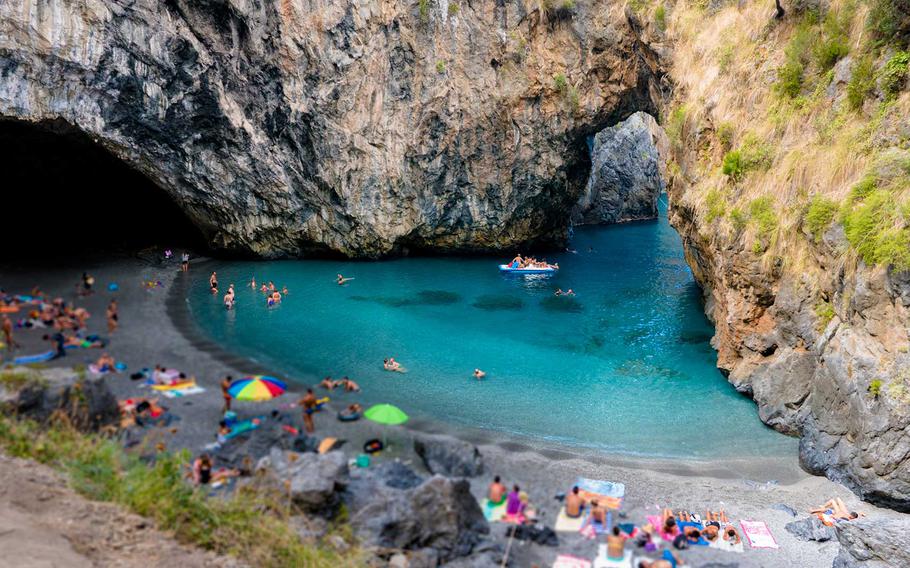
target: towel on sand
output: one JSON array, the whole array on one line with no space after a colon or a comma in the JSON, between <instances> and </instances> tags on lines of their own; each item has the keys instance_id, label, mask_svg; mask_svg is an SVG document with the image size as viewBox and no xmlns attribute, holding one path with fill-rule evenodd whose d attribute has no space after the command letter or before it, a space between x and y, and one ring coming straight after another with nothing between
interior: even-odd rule
<instances>
[{"instance_id":1,"label":"towel on sand","mask_svg":"<svg viewBox=\"0 0 910 568\"><path fill-rule=\"evenodd\" d=\"M565 507L562 507L559 512L556 522L553 529L558 532L577 532L582 528L585 517L585 513L584 511L576 518L569 517L566 513Z\"/></svg>"},{"instance_id":2,"label":"towel on sand","mask_svg":"<svg viewBox=\"0 0 910 568\"><path fill-rule=\"evenodd\" d=\"M579 495L587 502L597 499L600 505L612 509L619 509L622 505L625 489L624 484L620 483L579 477L576 481L575 485L579 488Z\"/></svg>"},{"instance_id":3,"label":"towel on sand","mask_svg":"<svg viewBox=\"0 0 910 568\"><path fill-rule=\"evenodd\" d=\"M168 398L178 398L195 394L204 393L205 389L194 384L194 385L185 388L168 390L166 391L160 391L160 394Z\"/></svg>"},{"instance_id":4,"label":"towel on sand","mask_svg":"<svg viewBox=\"0 0 910 568\"><path fill-rule=\"evenodd\" d=\"M591 568L591 562L583 558L565 554L559 554L551 567L556 568Z\"/></svg>"},{"instance_id":5,"label":"towel on sand","mask_svg":"<svg viewBox=\"0 0 910 568\"><path fill-rule=\"evenodd\" d=\"M700 531L704 530L704 526L700 523L695 522L691 521L681 521L676 524L680 528L680 532L684 532L684 528L692 527ZM688 541L689 546L708 546L709 542L704 538L700 536L697 542Z\"/></svg>"},{"instance_id":6,"label":"towel on sand","mask_svg":"<svg viewBox=\"0 0 910 568\"><path fill-rule=\"evenodd\" d=\"M777 549L779 546L767 526L763 521L751 521L741 520L740 522L744 536L752 548L768 548Z\"/></svg>"},{"instance_id":7,"label":"towel on sand","mask_svg":"<svg viewBox=\"0 0 910 568\"><path fill-rule=\"evenodd\" d=\"M506 500L499 504L493 504L490 500L486 498L480 501L481 508L483 511L485 519L489 522L497 522L503 520L506 514Z\"/></svg>"},{"instance_id":8,"label":"towel on sand","mask_svg":"<svg viewBox=\"0 0 910 568\"><path fill-rule=\"evenodd\" d=\"M709 544L709 548L738 553L743 553L744 549L742 541L734 544L733 542L724 540L722 533L717 539Z\"/></svg>"}]
</instances>

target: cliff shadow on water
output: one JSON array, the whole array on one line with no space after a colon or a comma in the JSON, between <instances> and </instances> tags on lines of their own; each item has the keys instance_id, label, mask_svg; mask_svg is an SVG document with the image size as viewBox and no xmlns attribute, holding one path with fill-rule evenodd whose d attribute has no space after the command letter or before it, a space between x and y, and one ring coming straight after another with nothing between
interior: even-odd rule
<instances>
[{"instance_id":1,"label":"cliff shadow on water","mask_svg":"<svg viewBox=\"0 0 910 568\"><path fill-rule=\"evenodd\" d=\"M133 252L149 246L186 247L204 251L206 245L202 235L164 190L111 153L79 129L61 120L32 123L18 120L0 120L0 171L3 175L2 214L4 244L2 258L17 260L77 257L104 252Z\"/></svg>"}]
</instances>

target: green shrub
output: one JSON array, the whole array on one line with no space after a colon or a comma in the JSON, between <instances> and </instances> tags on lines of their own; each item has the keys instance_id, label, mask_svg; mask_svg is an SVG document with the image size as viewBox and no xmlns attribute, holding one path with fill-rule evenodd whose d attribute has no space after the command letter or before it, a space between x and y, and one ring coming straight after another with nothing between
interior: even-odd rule
<instances>
[{"instance_id":1,"label":"green shrub","mask_svg":"<svg viewBox=\"0 0 910 568\"><path fill-rule=\"evenodd\" d=\"M665 130L671 141L681 141L682 139L687 113L687 109L685 105L681 105L681 106L674 108L670 113L665 125Z\"/></svg>"},{"instance_id":2,"label":"green shrub","mask_svg":"<svg viewBox=\"0 0 910 568\"><path fill-rule=\"evenodd\" d=\"M726 199L717 189L711 189L706 196L706 204L708 208L706 219L709 223L716 219L724 216L726 212Z\"/></svg>"},{"instance_id":3,"label":"green shrub","mask_svg":"<svg viewBox=\"0 0 910 568\"><path fill-rule=\"evenodd\" d=\"M744 139L740 148L743 168L747 171L762 169L767 169L771 164L773 156L771 147L750 133Z\"/></svg>"},{"instance_id":4,"label":"green shrub","mask_svg":"<svg viewBox=\"0 0 910 568\"><path fill-rule=\"evenodd\" d=\"M862 108L864 102L873 91L875 87L875 83L873 62L871 57L867 55L861 58L855 63L852 74L847 86L847 100L850 108L854 110L858 110Z\"/></svg>"},{"instance_id":5,"label":"green shrub","mask_svg":"<svg viewBox=\"0 0 910 568\"><path fill-rule=\"evenodd\" d=\"M718 51L718 63L719 69L722 74L726 74L729 70L733 62L735 53L733 45L725 45Z\"/></svg>"},{"instance_id":6,"label":"green shrub","mask_svg":"<svg viewBox=\"0 0 910 568\"><path fill-rule=\"evenodd\" d=\"M800 95L803 87L806 63L808 63L812 45L815 41L815 36L808 25L802 24L797 30L785 49L785 62L778 70L778 77L775 89L783 96L793 99Z\"/></svg>"},{"instance_id":7,"label":"green shrub","mask_svg":"<svg viewBox=\"0 0 910 568\"><path fill-rule=\"evenodd\" d=\"M825 232L832 221L838 209L838 205L832 200L819 195L815 195L810 202L805 221L807 227L809 231L813 236L816 242L820 241L822 234Z\"/></svg>"},{"instance_id":8,"label":"green shrub","mask_svg":"<svg viewBox=\"0 0 910 568\"><path fill-rule=\"evenodd\" d=\"M561 92L565 90L567 86L567 80L565 74L559 73L553 76L554 86L557 91Z\"/></svg>"},{"instance_id":9,"label":"green shrub","mask_svg":"<svg viewBox=\"0 0 910 568\"><path fill-rule=\"evenodd\" d=\"M857 5L852 2L848 2L838 11L829 10L826 14L822 25L821 36L815 44L814 53L817 66L823 72L832 68L838 61L849 53L849 29Z\"/></svg>"},{"instance_id":10,"label":"green shrub","mask_svg":"<svg viewBox=\"0 0 910 568\"><path fill-rule=\"evenodd\" d=\"M882 89L886 96L890 98L893 97L902 90L906 80L910 66L910 53L903 51L897 51L887 62L884 66L881 72L881 83Z\"/></svg>"},{"instance_id":11,"label":"green shrub","mask_svg":"<svg viewBox=\"0 0 910 568\"><path fill-rule=\"evenodd\" d=\"M656 26L660 31L664 31L666 28L666 10L664 5L660 3L655 10L654 15L654 21Z\"/></svg>"},{"instance_id":12,"label":"green shrub","mask_svg":"<svg viewBox=\"0 0 910 568\"><path fill-rule=\"evenodd\" d=\"M458 4L453 2L448 5L448 12L449 16L454 16L458 14L459 10L460 9Z\"/></svg>"},{"instance_id":13,"label":"green shrub","mask_svg":"<svg viewBox=\"0 0 910 568\"><path fill-rule=\"evenodd\" d=\"M822 330L826 328L835 315L834 306L828 301L822 301L815 305L815 313L818 318L818 328Z\"/></svg>"},{"instance_id":14,"label":"green shrub","mask_svg":"<svg viewBox=\"0 0 910 568\"><path fill-rule=\"evenodd\" d=\"M910 30L910 0L869 0L870 8L866 24L873 35L880 43L890 43L895 42L901 45L906 45Z\"/></svg>"},{"instance_id":15,"label":"green shrub","mask_svg":"<svg viewBox=\"0 0 910 568\"><path fill-rule=\"evenodd\" d=\"M900 211L891 192L885 189L874 189L860 200L850 205L842 216L846 237L851 245L868 265L882 265L891 266L898 271L910 270L910 229L900 217Z\"/></svg>"},{"instance_id":16,"label":"green shrub","mask_svg":"<svg viewBox=\"0 0 910 568\"><path fill-rule=\"evenodd\" d=\"M577 89L573 86L569 86L567 90L567 98L570 108L573 113L579 111L580 102L579 95Z\"/></svg>"},{"instance_id":17,"label":"green shrub","mask_svg":"<svg viewBox=\"0 0 910 568\"><path fill-rule=\"evenodd\" d=\"M734 133L734 129L732 124L728 122L723 122L717 126L716 133L717 139L721 147L725 152L729 151L732 147Z\"/></svg>"},{"instance_id":18,"label":"green shrub","mask_svg":"<svg viewBox=\"0 0 910 568\"><path fill-rule=\"evenodd\" d=\"M749 204L749 212L750 220L754 222L760 236L764 238L770 237L773 232L777 227L778 223L774 207L774 203L772 198L768 196L764 196L752 200Z\"/></svg>"},{"instance_id":19,"label":"green shrub","mask_svg":"<svg viewBox=\"0 0 910 568\"><path fill-rule=\"evenodd\" d=\"M868 389L868 392L874 399L878 399L880 396L883 383L880 379L875 379L870 382Z\"/></svg>"},{"instance_id":20,"label":"green shrub","mask_svg":"<svg viewBox=\"0 0 910 568\"><path fill-rule=\"evenodd\" d=\"M733 226L736 231L740 231L744 229L746 225L748 220L744 212L739 207L734 207L730 212L730 219Z\"/></svg>"},{"instance_id":21,"label":"green shrub","mask_svg":"<svg viewBox=\"0 0 910 568\"><path fill-rule=\"evenodd\" d=\"M723 158L722 169L723 174L734 180L740 180L745 171L743 164L742 155L739 150L727 152Z\"/></svg>"},{"instance_id":22,"label":"green shrub","mask_svg":"<svg viewBox=\"0 0 910 568\"><path fill-rule=\"evenodd\" d=\"M437 73L441 74L445 72L446 66L445 61L443 60L438 60L436 64L436 69Z\"/></svg>"},{"instance_id":23,"label":"green shrub","mask_svg":"<svg viewBox=\"0 0 910 568\"><path fill-rule=\"evenodd\" d=\"M429 0L418 0L418 7L420 20L424 22L428 21L429 13Z\"/></svg>"},{"instance_id":24,"label":"green shrub","mask_svg":"<svg viewBox=\"0 0 910 568\"><path fill-rule=\"evenodd\" d=\"M852 187L848 196L849 204L864 199L877 189L877 182L875 177L871 175L868 175Z\"/></svg>"},{"instance_id":25,"label":"green shrub","mask_svg":"<svg viewBox=\"0 0 910 568\"><path fill-rule=\"evenodd\" d=\"M576 3L575 0L563 0L563 1L561 5L562 9L568 11L572 10L576 7Z\"/></svg>"}]
</instances>

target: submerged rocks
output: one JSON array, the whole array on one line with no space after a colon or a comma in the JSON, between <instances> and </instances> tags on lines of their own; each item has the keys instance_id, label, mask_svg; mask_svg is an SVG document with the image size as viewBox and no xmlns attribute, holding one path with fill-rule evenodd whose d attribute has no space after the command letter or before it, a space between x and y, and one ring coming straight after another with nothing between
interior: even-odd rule
<instances>
[{"instance_id":1,"label":"submerged rocks","mask_svg":"<svg viewBox=\"0 0 910 568\"><path fill-rule=\"evenodd\" d=\"M469 484L463 480L454 480L437 475L410 489L402 490L384 486L376 486L372 498L349 501L351 508L351 523L358 538L368 546L402 549L411 551L432 550L440 562L470 555L489 532L489 527L476 500L470 492Z\"/></svg>"},{"instance_id":2,"label":"submerged rocks","mask_svg":"<svg viewBox=\"0 0 910 568\"><path fill-rule=\"evenodd\" d=\"M883 518L859 518L849 522L840 522L836 524L835 531L841 547L833 565L834 568L885 568L910 566L910 544L907 537L910 533L910 518Z\"/></svg>"},{"instance_id":3,"label":"submerged rocks","mask_svg":"<svg viewBox=\"0 0 910 568\"><path fill-rule=\"evenodd\" d=\"M427 469L430 473L456 477L473 477L483 473L483 461L479 451L474 445L454 438L421 436L414 439L414 450L421 458Z\"/></svg>"},{"instance_id":4,"label":"submerged rocks","mask_svg":"<svg viewBox=\"0 0 910 568\"><path fill-rule=\"evenodd\" d=\"M73 424L80 428L96 430L104 426L114 424L119 421L120 414L116 398L111 391L104 378L82 377L74 370L66 368L52 368L39 371L23 367L19 367L1 372L3 379L0 383L0 402L12 413L42 422L47 420L56 412L63 412Z\"/></svg>"},{"instance_id":5,"label":"submerged rocks","mask_svg":"<svg viewBox=\"0 0 910 568\"><path fill-rule=\"evenodd\" d=\"M572 224L598 224L657 218L657 199L665 188L664 162L669 148L669 143L662 129L651 116L643 112L637 112L624 121L603 130L595 136L591 150L592 168L585 190L572 212Z\"/></svg>"}]
</instances>

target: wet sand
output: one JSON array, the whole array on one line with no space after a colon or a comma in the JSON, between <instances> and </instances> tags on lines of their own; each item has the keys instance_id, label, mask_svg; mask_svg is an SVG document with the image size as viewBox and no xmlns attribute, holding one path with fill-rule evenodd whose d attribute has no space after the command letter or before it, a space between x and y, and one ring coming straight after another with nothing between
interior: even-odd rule
<instances>
[{"instance_id":1,"label":"wet sand","mask_svg":"<svg viewBox=\"0 0 910 568\"><path fill-rule=\"evenodd\" d=\"M794 518L773 506L784 504L802 513L834 496L842 497L850 507L877 514L897 514L863 504L847 489L826 479L808 475L798 467L797 456L713 461L640 459L510 437L502 433L456 427L440 422L414 420L406 426L387 430L393 447L378 459L400 459L424 473L422 465L411 449L411 437L419 432L453 436L475 443L484 457L488 475L472 480L473 491L481 497L493 474L499 474L507 484L517 483L528 492L546 524L552 526L560 506L553 495L568 491L576 477L582 476L621 482L627 486L622 522L644 523L646 516L666 506L703 513L707 508L726 510L731 520L749 519L767 522L781 549L756 551L747 546L744 555L702 548L681 553L689 564L697 566L707 562L732 563L741 566L830 566L838 547L837 543L800 542L783 529ZM196 453L214 439L223 403L218 384L222 377L269 372L256 362L229 353L202 336L190 318L186 304L186 289L191 279L208 279L205 260L195 260L187 274L180 273L176 259L164 264L150 254L145 257L121 257L54 263L50 267L0 266L0 286L12 293L27 293L36 283L52 296L62 296L90 310L89 331L107 337L104 310L112 296L119 300L121 324L105 350L128 366L128 371L105 378L119 399L151 394L128 377L130 372L160 364L192 374L207 392L180 399L161 399L178 420L159 435L170 449L187 448ZM383 435L380 427L366 421L340 423L334 414L359 396L332 391L328 411L316 414L316 434L348 440L341 449L353 457L367 439ZM598 545L575 534L560 533L560 547L552 548L516 542L511 551L517 566L550 565L558 552L593 558ZM299 398L308 382L315 384L321 377L289 377L294 391L271 403L235 403L240 419L266 414ZM16 340L24 346L16 354L35 353L49 349L41 337L46 329L17 330ZM48 366L85 365L100 356L101 349L79 349ZM75 290L83 269L96 276L96 294L77 300ZM505 525L491 524L492 535L504 543ZM163 287L146 288L141 283L161 280ZM114 281L120 288L113 294L106 289Z\"/></svg>"}]
</instances>

